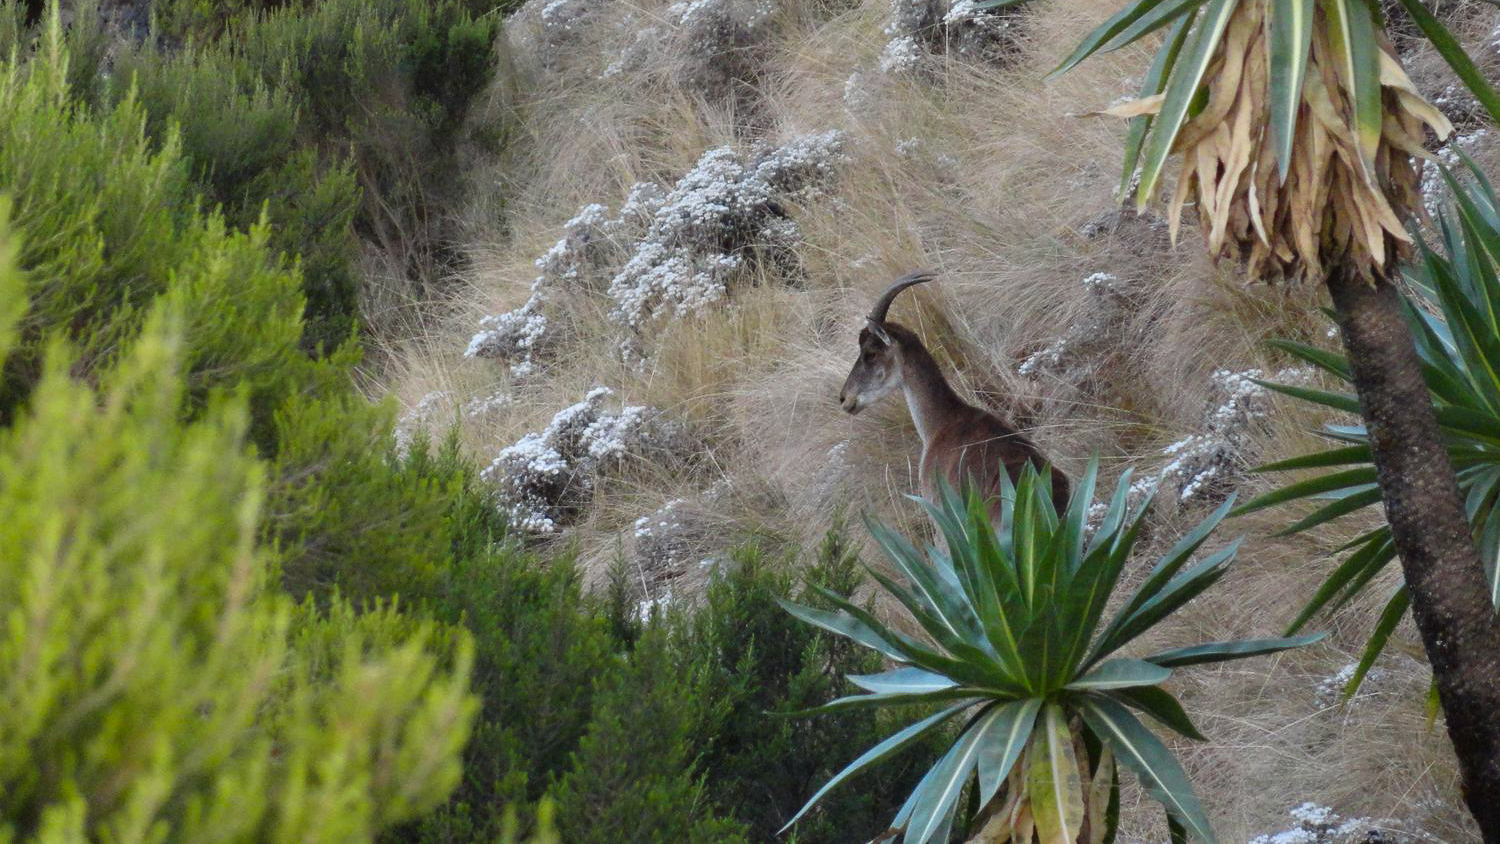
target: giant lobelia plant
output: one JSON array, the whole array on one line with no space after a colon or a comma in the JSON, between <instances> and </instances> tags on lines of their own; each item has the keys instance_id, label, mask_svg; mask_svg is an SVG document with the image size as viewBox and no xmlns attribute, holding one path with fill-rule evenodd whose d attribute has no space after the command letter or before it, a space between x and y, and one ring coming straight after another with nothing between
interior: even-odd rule
<instances>
[{"instance_id":1,"label":"giant lobelia plant","mask_svg":"<svg viewBox=\"0 0 1500 844\"><path fill-rule=\"evenodd\" d=\"M835 700L812 713L861 706L894 707L935 704L941 707L866 751L815 793L788 828L836 786L956 719L961 726L952 744L924 776L891 823L906 844L947 841L960 816L960 795L970 786L978 811L968 826L976 842L1059 843L1108 841L1116 824L1120 761L1165 808L1172 828L1212 842L1211 827L1174 753L1136 715L1142 713L1190 739L1204 739L1176 698L1162 685L1181 667L1273 653L1315 641L1322 636L1215 642L1161 651L1141 658L1120 655L1122 649L1218 581L1236 555L1238 540L1193 560L1233 504L1228 501L1163 555L1134 594L1104 623L1104 613L1138 539L1151 502L1128 514L1129 472L1122 477L1092 535L1087 525L1099 468L1095 460L1083 475L1065 513L1059 514L1039 473L1028 465L1013 487L1006 477L998 523L992 524L984 500L973 492L964 499L945 487L938 503L921 502L942 532L949 551L918 551L908 540L875 520L866 519L872 536L911 585L903 585L875 568L870 572L926 633L926 640L904 634L838 594L819 590L838 610L828 611L782 602L797 617L877 651L899 665L885 672L847 678L865 693Z\"/></svg>"},{"instance_id":2,"label":"giant lobelia plant","mask_svg":"<svg viewBox=\"0 0 1500 844\"><path fill-rule=\"evenodd\" d=\"M1470 161L1471 183L1461 183L1446 168L1442 171L1455 197L1453 210L1437 215L1441 250L1422 245L1420 260L1406 273L1415 295L1402 301L1449 456L1453 463L1486 573L1488 601L1500 608L1500 263L1500 214L1494 189ZM1236 512L1244 513L1296 500L1317 500L1319 506L1283 531L1292 534L1315 528L1376 505L1380 499L1366 425L1358 423L1326 425L1322 431L1334 447L1260 467L1261 472L1327 470L1259 496ZM1397 556L1389 525L1383 523L1346 544L1347 556L1326 578L1291 625L1293 633L1319 612L1335 610L1365 589ZM1410 594L1404 582L1391 591L1345 693L1353 695L1410 607ZM1272 345L1311 364L1346 385L1352 379L1347 357L1302 343L1275 340ZM1351 392L1266 383L1268 387L1335 412L1358 413L1358 400Z\"/></svg>"},{"instance_id":3,"label":"giant lobelia plant","mask_svg":"<svg viewBox=\"0 0 1500 844\"><path fill-rule=\"evenodd\" d=\"M1181 157L1170 215L1174 236L1180 211L1192 200L1211 258L1240 265L1248 281L1308 281L1325 287L1334 305L1360 415L1368 426L1377 495L1384 505L1412 607L1459 764L1465 800L1488 841L1500 842L1500 661L1500 622L1485 595L1484 569L1472 540L1461 491L1431 401L1394 279L1414 246L1406 225L1420 206L1418 163L1429 129L1442 139L1451 130L1447 120L1416 91L1384 31L1384 18L1375 0L1128 0L1124 8L1089 35L1059 68L1060 72L1098 51L1118 48L1162 29L1167 31L1139 98L1107 112L1131 118L1126 143L1124 185L1138 177L1137 202L1141 207L1155 199L1169 159ZM1490 113L1500 118L1500 98L1422 0L1398 1Z\"/></svg>"}]
</instances>

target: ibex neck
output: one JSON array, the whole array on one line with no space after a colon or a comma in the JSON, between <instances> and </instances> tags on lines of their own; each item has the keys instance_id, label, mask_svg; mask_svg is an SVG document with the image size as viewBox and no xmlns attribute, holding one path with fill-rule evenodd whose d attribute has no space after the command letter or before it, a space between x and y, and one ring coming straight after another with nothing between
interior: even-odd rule
<instances>
[{"instance_id":1,"label":"ibex neck","mask_svg":"<svg viewBox=\"0 0 1500 844\"><path fill-rule=\"evenodd\" d=\"M941 419L951 415L953 410L964 406L963 402L948 384L935 360L922 344L913 337L912 341L902 343L901 358L904 391L909 410L918 433L924 443L928 442Z\"/></svg>"}]
</instances>

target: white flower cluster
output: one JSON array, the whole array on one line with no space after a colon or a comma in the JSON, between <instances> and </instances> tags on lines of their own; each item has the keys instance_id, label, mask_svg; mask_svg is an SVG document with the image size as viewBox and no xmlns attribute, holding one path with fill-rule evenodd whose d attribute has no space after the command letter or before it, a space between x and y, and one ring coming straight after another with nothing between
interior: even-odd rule
<instances>
[{"instance_id":1,"label":"white flower cluster","mask_svg":"<svg viewBox=\"0 0 1500 844\"><path fill-rule=\"evenodd\" d=\"M540 25L541 47L539 54L543 65L550 68L566 61L579 47L582 36L595 16L607 6L602 0L545 0L538 16Z\"/></svg>"},{"instance_id":2,"label":"white flower cluster","mask_svg":"<svg viewBox=\"0 0 1500 844\"><path fill-rule=\"evenodd\" d=\"M394 427L393 433L397 455L403 458L408 454L417 431L426 428L441 406L452 399L451 393L447 391L433 391L426 394L409 410L398 419Z\"/></svg>"},{"instance_id":3,"label":"white flower cluster","mask_svg":"<svg viewBox=\"0 0 1500 844\"><path fill-rule=\"evenodd\" d=\"M463 405L463 415L469 419L482 419L510 406L514 403L514 397L509 393L502 391L497 391L488 396L474 396Z\"/></svg>"},{"instance_id":4,"label":"white flower cluster","mask_svg":"<svg viewBox=\"0 0 1500 844\"><path fill-rule=\"evenodd\" d=\"M1210 376L1221 398L1205 414L1203 429L1163 448L1161 455L1169 460L1156 474L1143 475L1132 482L1127 497L1129 512L1135 512L1145 500L1164 488L1173 490L1177 506L1220 500L1245 472L1247 460L1243 450L1270 410L1270 392L1253 380L1268 380L1281 383L1306 383L1313 377L1311 368L1295 367L1279 370L1268 377L1259 369L1238 372L1219 370ZM1107 510L1106 502L1097 502L1089 510L1089 521L1096 522Z\"/></svg>"},{"instance_id":5,"label":"white flower cluster","mask_svg":"<svg viewBox=\"0 0 1500 844\"><path fill-rule=\"evenodd\" d=\"M633 73L648 65L649 59L661 49L664 36L663 30L657 26L636 26L634 41L622 49L620 53L601 73L601 79L608 79L625 74Z\"/></svg>"},{"instance_id":6,"label":"white flower cluster","mask_svg":"<svg viewBox=\"0 0 1500 844\"><path fill-rule=\"evenodd\" d=\"M794 222L784 214L780 201L810 196L844 159L842 133L830 132L804 137L780 147L764 149L749 160L727 147L709 150L656 206L651 222L626 263L609 283L608 294L616 302L611 317L634 339L662 317L679 318L700 312L728 297L733 282L751 262L766 260L788 263L802 236Z\"/></svg>"},{"instance_id":7,"label":"white flower cluster","mask_svg":"<svg viewBox=\"0 0 1500 844\"><path fill-rule=\"evenodd\" d=\"M1317 698L1323 705L1331 705L1343 701L1345 688L1357 671L1359 663L1348 663L1336 673L1322 680L1317 687ZM1373 693L1380 684L1391 676L1389 671L1373 666L1365 675L1361 683L1359 692L1351 699L1350 704Z\"/></svg>"},{"instance_id":8,"label":"white flower cluster","mask_svg":"<svg viewBox=\"0 0 1500 844\"><path fill-rule=\"evenodd\" d=\"M771 0L691 0L669 6L668 15L676 24L673 40L679 84L710 101L730 101L749 111L757 105L758 88L756 84L771 48L774 4Z\"/></svg>"},{"instance_id":9,"label":"white flower cluster","mask_svg":"<svg viewBox=\"0 0 1500 844\"><path fill-rule=\"evenodd\" d=\"M634 36L602 71L599 78L606 79L669 68L679 85L711 102L727 101L751 111L758 105L758 81L772 46L772 20L776 7L773 0L687 0L671 4L662 15L647 15L631 9L616 20L621 30L633 31Z\"/></svg>"},{"instance_id":10,"label":"white flower cluster","mask_svg":"<svg viewBox=\"0 0 1500 844\"><path fill-rule=\"evenodd\" d=\"M1095 352L1113 343L1126 320L1122 316L1135 304L1136 298L1128 285L1110 272L1095 272L1082 280L1081 284L1088 295L1089 306L1083 318L1073 323L1067 332L1028 357L1018 367L1018 374L1028 378L1035 378L1045 374L1064 375L1069 381L1077 381L1088 361Z\"/></svg>"},{"instance_id":11,"label":"white flower cluster","mask_svg":"<svg viewBox=\"0 0 1500 844\"><path fill-rule=\"evenodd\" d=\"M870 111L876 103L876 95L870 80L865 72L856 70L845 81L843 92L843 99L846 109L853 113L859 114Z\"/></svg>"},{"instance_id":12,"label":"white flower cluster","mask_svg":"<svg viewBox=\"0 0 1500 844\"><path fill-rule=\"evenodd\" d=\"M977 0L957 0L943 17L950 51L970 60L1002 63L1016 54L1019 43L1021 18L1018 9L976 10Z\"/></svg>"},{"instance_id":13,"label":"white flower cluster","mask_svg":"<svg viewBox=\"0 0 1500 844\"><path fill-rule=\"evenodd\" d=\"M1160 472L1159 479L1175 487L1179 504L1214 499L1226 493L1230 485L1246 470L1244 448L1270 409L1270 392L1256 383L1256 379L1287 383L1304 383L1312 377L1311 369L1300 367L1281 370L1268 377L1258 368L1242 372L1218 370L1211 377L1222 398L1221 402L1206 413L1203 430L1168 446L1163 453L1172 459Z\"/></svg>"},{"instance_id":14,"label":"white flower cluster","mask_svg":"<svg viewBox=\"0 0 1500 844\"><path fill-rule=\"evenodd\" d=\"M884 31L889 40L879 60L880 71L887 73L904 73L921 69L925 55L950 52L968 59L1001 63L1015 55L1018 44L1020 12L1014 9L980 9L976 0L891 0L891 17Z\"/></svg>"},{"instance_id":15,"label":"white flower cluster","mask_svg":"<svg viewBox=\"0 0 1500 844\"><path fill-rule=\"evenodd\" d=\"M634 524L635 559L643 573L648 573L655 579L666 579L677 574L674 569L689 558L701 537L693 536L691 521L686 511L686 499L678 498L670 501L650 514L637 519Z\"/></svg>"},{"instance_id":16,"label":"white flower cluster","mask_svg":"<svg viewBox=\"0 0 1500 844\"><path fill-rule=\"evenodd\" d=\"M530 299L518 309L482 319L465 355L509 361L517 378L535 372L541 354L555 333L545 309L550 295L559 290L590 291L603 287L615 303L610 316L624 332L627 357L639 356L641 334L663 319L674 319L702 312L727 298L735 281L747 267L767 260L784 267L795 266L793 249L802 241L798 227L785 213L782 202L813 197L846 158L840 131L804 136L778 147L759 147L746 156L726 146L706 151L694 167L669 189L654 183L637 183L614 217L604 205L589 204L564 225L564 236L535 263L541 273L533 283Z\"/></svg>"},{"instance_id":17,"label":"white flower cluster","mask_svg":"<svg viewBox=\"0 0 1500 844\"><path fill-rule=\"evenodd\" d=\"M501 504L517 529L533 534L552 534L583 506L599 477L633 459L647 459L657 454L675 452L682 439L681 427L642 406L627 406L614 413L605 411L602 404L613 392L601 386L589 392L582 401L557 413L543 432L530 433L502 451L480 476L499 489Z\"/></svg>"},{"instance_id":18,"label":"white flower cluster","mask_svg":"<svg viewBox=\"0 0 1500 844\"><path fill-rule=\"evenodd\" d=\"M510 362L512 375L518 378L533 374L555 330L545 311L549 295L556 290L590 290L603 287L628 247L643 232L652 215L664 200L665 190L653 183L639 183L633 188L619 212L611 218L608 207L598 204L587 205L563 225L564 237L533 263L541 273L533 282L529 299L516 310L481 318L479 329L468 345L465 356L497 359Z\"/></svg>"},{"instance_id":19,"label":"white flower cluster","mask_svg":"<svg viewBox=\"0 0 1500 844\"><path fill-rule=\"evenodd\" d=\"M1487 128L1478 128L1466 133L1455 133L1437 152L1438 162L1458 174L1463 168L1460 152L1473 156L1476 147L1490 134ZM1437 162L1427 161L1423 165L1421 189L1425 211L1433 221L1450 195Z\"/></svg>"},{"instance_id":20,"label":"white flower cluster","mask_svg":"<svg viewBox=\"0 0 1500 844\"><path fill-rule=\"evenodd\" d=\"M637 603L637 618L643 624L647 624L657 615L666 611L674 601L672 591L669 587L660 595L654 598L645 598Z\"/></svg>"},{"instance_id":21,"label":"white flower cluster","mask_svg":"<svg viewBox=\"0 0 1500 844\"><path fill-rule=\"evenodd\" d=\"M888 41L879 58L878 63L879 70L883 73L893 74L910 72L918 68L925 54L914 35L897 35Z\"/></svg>"},{"instance_id":22,"label":"white flower cluster","mask_svg":"<svg viewBox=\"0 0 1500 844\"><path fill-rule=\"evenodd\" d=\"M1310 802L1304 802L1288 812L1295 825L1284 831L1256 836L1249 844L1364 844L1368 842L1394 842L1398 840L1413 840L1411 836L1401 833L1391 822L1365 818L1344 818L1332 809Z\"/></svg>"}]
</instances>

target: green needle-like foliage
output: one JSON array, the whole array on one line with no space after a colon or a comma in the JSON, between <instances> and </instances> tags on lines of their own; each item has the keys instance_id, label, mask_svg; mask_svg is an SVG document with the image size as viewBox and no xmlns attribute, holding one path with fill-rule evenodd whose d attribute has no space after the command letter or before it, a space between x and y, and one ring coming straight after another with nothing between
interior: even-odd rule
<instances>
[{"instance_id":1,"label":"green needle-like foliage","mask_svg":"<svg viewBox=\"0 0 1500 844\"><path fill-rule=\"evenodd\" d=\"M54 342L27 407L0 437L0 714L0 841L370 841L380 830L438 805L461 777L460 755L476 703L466 688L472 647L463 635L384 605L360 614L337 598L322 609L294 602L277 588L273 551L256 542L265 471L246 445L247 416L242 401L216 398L198 420L183 424L182 320L157 307L97 390L72 375L73 352ZM9 257L14 245L0 225L0 302L24 301ZM0 306L0 352L12 334L13 309Z\"/></svg>"},{"instance_id":2,"label":"green needle-like foliage","mask_svg":"<svg viewBox=\"0 0 1500 844\"><path fill-rule=\"evenodd\" d=\"M1485 570L1492 602L1500 607L1500 395L1500 213L1492 186L1470 161L1473 183L1462 183L1445 169L1443 173L1455 196L1454 208L1438 215L1441 252L1423 243L1419 262L1407 271L1417 298L1405 300L1405 309L1443 436L1461 488ZM1363 423L1327 425L1321 432L1334 444L1332 448L1263 466L1259 471L1330 470L1286 485L1250 501L1240 512L1248 512L1295 500L1316 500L1319 507L1284 530L1286 534L1299 533L1380 504L1367 431ZM1397 557L1389 526L1383 525L1344 546L1349 555L1326 578L1288 630L1294 633L1320 611L1338 609L1359 593ZM1348 363L1344 355L1300 343L1279 341L1272 344L1350 386L1345 392L1334 392L1289 385L1265 384L1269 388L1341 413L1359 413ZM1355 693L1409 606L1404 584L1391 594L1344 693Z\"/></svg>"},{"instance_id":3,"label":"green needle-like foliage","mask_svg":"<svg viewBox=\"0 0 1500 844\"><path fill-rule=\"evenodd\" d=\"M1202 739L1176 698L1162 686L1176 667L1272 653L1316 641L1320 636L1208 643L1133 659L1118 651L1208 588L1223 575L1238 549L1236 542L1194 559L1233 502L1227 502L1162 556L1141 586L1107 622L1103 615L1144 524L1149 502L1131 517L1127 512L1128 472L1119 482L1100 523L1090 533L1087 518L1097 480L1097 461L1083 474L1068 510L1060 515L1037 471L1028 466L1013 487L1006 481L998 524L991 524L983 499L943 490L939 503L922 502L946 540L948 551L919 552L907 539L872 519L868 529L908 583L871 571L927 634L925 640L905 635L840 596L825 594L837 612L783 603L795 616L877 651L899 665L881 673L847 678L866 693L834 700L813 713L859 706L907 707L937 703L941 708L874 746L824 785L798 817L834 787L956 718L963 724L948 751L933 765L892 822L907 844L946 841L959 815L960 793L973 784L987 841L1075 842L1088 819L1091 840L1106 840L1119 799L1115 759L1134 771L1174 822L1206 842L1214 840L1208 821L1176 757L1134 714L1141 711L1189 738Z\"/></svg>"}]
</instances>

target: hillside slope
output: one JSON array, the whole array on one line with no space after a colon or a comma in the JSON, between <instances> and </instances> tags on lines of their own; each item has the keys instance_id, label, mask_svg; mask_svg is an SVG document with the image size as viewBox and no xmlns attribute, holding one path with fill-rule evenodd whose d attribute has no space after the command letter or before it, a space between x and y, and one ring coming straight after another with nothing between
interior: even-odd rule
<instances>
[{"instance_id":1,"label":"hillside slope","mask_svg":"<svg viewBox=\"0 0 1500 844\"><path fill-rule=\"evenodd\" d=\"M1252 464L1307 451L1318 418L1259 389L1249 378L1307 379L1261 345L1272 336L1332 344L1316 289L1248 289L1231 271L1211 269L1191 228L1172 247L1163 220L1115 211L1122 125L1082 115L1135 92L1150 54L1135 48L1101 57L1049 84L1042 75L1115 5L1101 0L1050 0L998 17L922 0L696 0L690 3L535 0L510 19L508 53L525 94L495 90L491 107L517 109L525 132L511 157L470 174L480 197L467 222L474 261L448 325L396 350L391 390L406 404L406 430L457 423L465 444L506 496L514 518L543 543L575 543L594 578L623 555L644 601L690 600L736 542L811 544L838 508L873 510L914 530L925 529L912 503L918 439L899 400L852 418L835 401L864 312L890 279L913 268L936 268L940 281L902 295L891 316L922 334L962 390L1018 421L1063 468L1074 472L1096 451L1113 475L1130 466L1159 503L1151 544L1166 545L1231 490L1250 495L1266 483L1245 474ZM1276 659L1186 674L1179 691L1210 743L1179 748L1225 842L1302 828L1305 840L1476 840L1457 799L1455 768L1440 725L1429 726L1422 706L1429 677L1413 632L1406 627L1356 699L1341 706L1338 691L1391 584L1381 584L1330 620L1328 643ZM1219 541L1248 536L1235 571L1161 635L1220 639L1278 634L1359 525L1275 540L1290 515L1275 511L1232 522ZM1164 839L1159 814L1138 791L1128 795L1125 841ZM1495 13L1477 4L1450 10L1490 63ZM1434 57L1412 53L1413 75L1458 117L1463 111ZM1491 137L1470 118L1460 143L1487 161ZM506 228L497 227L486 185L505 201Z\"/></svg>"}]
</instances>

